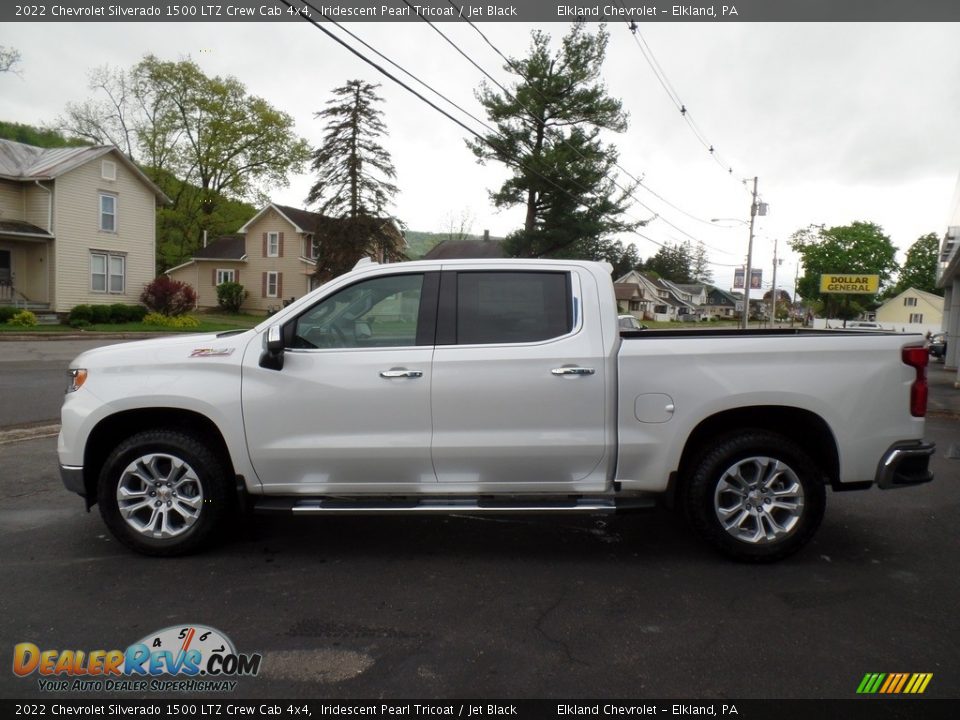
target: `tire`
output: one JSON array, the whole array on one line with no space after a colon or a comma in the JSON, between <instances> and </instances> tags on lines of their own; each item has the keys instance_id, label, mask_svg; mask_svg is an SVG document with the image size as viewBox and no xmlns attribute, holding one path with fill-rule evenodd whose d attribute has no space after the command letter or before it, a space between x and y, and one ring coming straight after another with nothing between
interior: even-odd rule
<instances>
[{"instance_id":1,"label":"tire","mask_svg":"<svg viewBox=\"0 0 960 720\"><path fill-rule=\"evenodd\" d=\"M826 495L822 474L807 454L794 443L781 435L758 429L749 429L719 439L702 453L694 466L684 490L684 508L688 519L697 533L722 553L735 560L745 562L772 562L793 554L809 541L820 525L825 509Z\"/></svg>"},{"instance_id":2,"label":"tire","mask_svg":"<svg viewBox=\"0 0 960 720\"><path fill-rule=\"evenodd\" d=\"M143 554L155 556L177 556L197 551L209 543L222 527L231 507L231 495L228 476L215 454L195 437L185 432L162 429L141 432L126 439L109 455L101 471L98 484L98 500L101 516L113 535L126 546Z\"/></svg>"}]
</instances>

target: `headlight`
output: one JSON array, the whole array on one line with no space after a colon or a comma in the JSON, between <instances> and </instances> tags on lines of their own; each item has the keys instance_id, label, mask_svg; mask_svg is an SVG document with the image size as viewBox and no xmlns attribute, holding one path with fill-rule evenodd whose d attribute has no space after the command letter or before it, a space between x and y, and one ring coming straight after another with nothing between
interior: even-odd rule
<instances>
[{"instance_id":1,"label":"headlight","mask_svg":"<svg viewBox=\"0 0 960 720\"><path fill-rule=\"evenodd\" d=\"M67 371L68 379L66 390L66 393L74 392L82 387L86 380L89 372L85 369L71 369Z\"/></svg>"}]
</instances>

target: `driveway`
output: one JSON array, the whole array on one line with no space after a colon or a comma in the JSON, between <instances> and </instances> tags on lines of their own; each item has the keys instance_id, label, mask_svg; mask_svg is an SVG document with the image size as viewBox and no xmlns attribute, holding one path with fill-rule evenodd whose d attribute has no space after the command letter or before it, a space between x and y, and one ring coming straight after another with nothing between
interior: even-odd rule
<instances>
[{"instance_id":1,"label":"driveway","mask_svg":"<svg viewBox=\"0 0 960 720\"><path fill-rule=\"evenodd\" d=\"M169 560L137 556L113 541L96 512L85 514L81 500L62 489L56 475L55 439L40 439L0 446L0 572L6 592L0 593L0 637L6 638L6 670L0 670L0 697L60 699L77 693L40 693L36 678L15 678L10 668L12 645L28 641L42 648L119 649L169 625L202 623L226 633L240 651L264 654L259 676L242 678L234 693L208 693L191 702L230 702L242 698L854 698L865 672L933 672L923 700L960 697L960 616L956 610L960 590L960 461L947 459L945 450L960 432L956 418L930 418L927 435L940 445L933 462L937 481L917 488L828 494L828 513L817 537L795 557L771 566L750 566L729 562L697 542L671 512L659 511L603 517L346 517L328 518L260 517L225 543L201 555Z\"/></svg>"}]
</instances>

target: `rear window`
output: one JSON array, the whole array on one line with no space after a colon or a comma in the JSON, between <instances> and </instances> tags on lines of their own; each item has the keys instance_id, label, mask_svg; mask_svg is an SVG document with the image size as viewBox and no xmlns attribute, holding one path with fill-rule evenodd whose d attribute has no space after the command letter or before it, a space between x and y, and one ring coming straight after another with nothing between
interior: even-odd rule
<instances>
[{"instance_id":1,"label":"rear window","mask_svg":"<svg viewBox=\"0 0 960 720\"><path fill-rule=\"evenodd\" d=\"M561 272L458 272L457 295L457 344L519 343L540 341L564 335L572 330L573 318L569 274Z\"/></svg>"}]
</instances>

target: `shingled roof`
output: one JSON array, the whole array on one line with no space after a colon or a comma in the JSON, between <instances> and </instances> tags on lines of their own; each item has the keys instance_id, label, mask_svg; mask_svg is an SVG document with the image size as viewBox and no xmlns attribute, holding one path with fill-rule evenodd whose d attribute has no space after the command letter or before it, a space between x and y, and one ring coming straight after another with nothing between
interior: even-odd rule
<instances>
[{"instance_id":1,"label":"shingled roof","mask_svg":"<svg viewBox=\"0 0 960 720\"><path fill-rule=\"evenodd\" d=\"M0 220L0 235L6 235L10 234L31 236L52 239L54 236L46 230L27 222L16 220Z\"/></svg>"},{"instance_id":2,"label":"shingled roof","mask_svg":"<svg viewBox=\"0 0 960 720\"><path fill-rule=\"evenodd\" d=\"M333 218L315 212L275 203L270 203L262 209L240 228L241 233L246 232L247 228L264 213L271 208L280 213L288 220L295 225L298 230L307 233L322 234L326 228L343 221ZM400 239L405 240L397 222L391 217L380 218L388 232L392 231Z\"/></svg>"},{"instance_id":3,"label":"shingled roof","mask_svg":"<svg viewBox=\"0 0 960 720\"><path fill-rule=\"evenodd\" d=\"M230 234L220 236L208 243L206 247L202 248L195 253L193 257L197 259L212 259L235 260L242 260L246 254L245 249L245 236L242 234Z\"/></svg>"}]
</instances>

